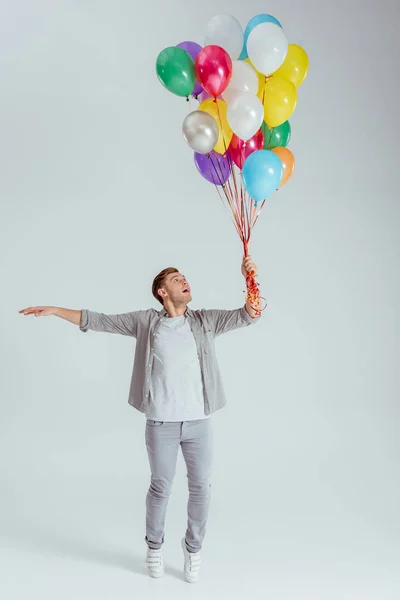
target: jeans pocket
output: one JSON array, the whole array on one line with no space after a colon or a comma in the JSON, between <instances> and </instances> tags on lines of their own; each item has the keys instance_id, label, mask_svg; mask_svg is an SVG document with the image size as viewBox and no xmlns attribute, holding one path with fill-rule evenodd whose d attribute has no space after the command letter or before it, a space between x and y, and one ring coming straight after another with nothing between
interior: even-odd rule
<instances>
[{"instance_id":1,"label":"jeans pocket","mask_svg":"<svg viewBox=\"0 0 400 600\"><path fill-rule=\"evenodd\" d=\"M148 419L147 421L147 425L151 427L159 427L163 425L163 422L161 421L156 421Z\"/></svg>"}]
</instances>

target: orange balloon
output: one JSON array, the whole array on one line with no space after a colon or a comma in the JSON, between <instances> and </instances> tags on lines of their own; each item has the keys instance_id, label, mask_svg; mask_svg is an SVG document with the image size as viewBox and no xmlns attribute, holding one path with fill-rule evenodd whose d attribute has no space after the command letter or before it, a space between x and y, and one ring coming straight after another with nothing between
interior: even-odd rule
<instances>
[{"instance_id":1,"label":"orange balloon","mask_svg":"<svg viewBox=\"0 0 400 600\"><path fill-rule=\"evenodd\" d=\"M279 187L281 187L289 180L293 173L295 165L295 161L293 153L289 149L285 147L277 147L270 150L273 152L279 157L282 163L283 167L283 176Z\"/></svg>"}]
</instances>

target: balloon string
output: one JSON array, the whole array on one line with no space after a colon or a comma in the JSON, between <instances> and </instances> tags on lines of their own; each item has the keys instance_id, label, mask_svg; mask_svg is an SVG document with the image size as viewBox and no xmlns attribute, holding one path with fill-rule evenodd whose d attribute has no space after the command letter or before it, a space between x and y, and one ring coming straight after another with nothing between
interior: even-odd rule
<instances>
[{"instance_id":1,"label":"balloon string","mask_svg":"<svg viewBox=\"0 0 400 600\"><path fill-rule=\"evenodd\" d=\"M262 202L260 208L248 195L243 183L241 170L239 173L240 180L238 180L236 169L228 150L222 124L222 119L217 99L215 96L214 101L216 103L219 125L225 152L224 157L229 162L230 174L225 183L222 165L218 158L218 152L216 160L211 154L209 155L211 166L215 175L212 176L215 186L222 202L223 198L220 188L221 188L232 214L234 225L243 244L245 258L249 256L249 244L252 230L264 206L265 200ZM255 318L260 316L267 306L267 304L261 309L261 300L266 300L260 295L259 284L256 279L256 273L251 272L246 275L246 283L247 293L246 300L255 312Z\"/></svg>"},{"instance_id":2,"label":"balloon string","mask_svg":"<svg viewBox=\"0 0 400 600\"><path fill-rule=\"evenodd\" d=\"M244 250L244 256L249 257L249 245L252 229L257 221L264 205L265 201L262 202L260 207L249 197L245 189L240 175L240 185L237 179L234 165L230 163L232 184L230 187L225 185L221 163L211 153L209 156L212 172L212 176L218 195L223 203L223 194L225 197L226 201L232 212L233 222L239 236L242 241ZM246 285L247 291L246 300L255 312L255 318L260 316L267 304L261 309L261 301L266 299L261 296L255 272L250 272L246 277ZM228 161L232 162L228 154Z\"/></svg>"}]
</instances>

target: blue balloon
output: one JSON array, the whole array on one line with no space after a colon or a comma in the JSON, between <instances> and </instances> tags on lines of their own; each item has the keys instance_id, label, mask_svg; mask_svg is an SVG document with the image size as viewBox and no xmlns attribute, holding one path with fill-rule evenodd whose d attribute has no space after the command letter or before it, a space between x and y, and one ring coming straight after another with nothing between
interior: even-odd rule
<instances>
[{"instance_id":1,"label":"blue balloon","mask_svg":"<svg viewBox=\"0 0 400 600\"><path fill-rule=\"evenodd\" d=\"M271 15L267 14L259 14L252 18L247 25L245 29L244 36L244 45L241 54L237 60L244 60L248 57L247 50L246 46L248 38L252 30L258 25L262 23L269 22L273 23L277 25L282 28L282 26L276 18Z\"/></svg>"},{"instance_id":2,"label":"blue balloon","mask_svg":"<svg viewBox=\"0 0 400 600\"><path fill-rule=\"evenodd\" d=\"M260 202L277 190L281 182L283 175L283 166L281 160L273 151L265 150L258 150L249 155L245 161L243 166L242 173L243 182L246 189L251 198L256 202Z\"/></svg>"},{"instance_id":3,"label":"blue balloon","mask_svg":"<svg viewBox=\"0 0 400 600\"><path fill-rule=\"evenodd\" d=\"M238 60L244 60L249 57L248 56L246 46L246 44L244 44L240 55L238 58Z\"/></svg>"}]
</instances>

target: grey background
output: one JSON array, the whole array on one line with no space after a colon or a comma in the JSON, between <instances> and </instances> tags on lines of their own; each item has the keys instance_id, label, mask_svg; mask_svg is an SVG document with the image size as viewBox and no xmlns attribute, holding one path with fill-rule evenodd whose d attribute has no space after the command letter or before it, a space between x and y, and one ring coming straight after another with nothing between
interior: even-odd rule
<instances>
[{"instance_id":1,"label":"grey background","mask_svg":"<svg viewBox=\"0 0 400 600\"><path fill-rule=\"evenodd\" d=\"M275 600L396 599L400 593L398 437L399 347L399 216L398 121L399 11L396 1L237 1L169 2L2 0L0 16L1 314L0 514L1 564L0 595L4 598L106 599L267 596ZM269 305L259 326L227 335L218 341L218 353L230 404L215 417L216 449L212 509L204 551L202 581L190 589L181 579L180 539L185 529L186 483L181 459L168 515L165 557L168 572L162 581L149 580L143 568L144 500L149 478L144 442L144 418L126 404L135 342L130 339L91 333L83 336L76 327L55 318L40 319L21 317L17 310L40 303L115 313L157 306L149 291L153 276L164 266L175 265L187 275L194 291L193 308L236 308L244 302L240 242L215 190L198 176L181 135L181 122L191 107L162 88L155 77L154 62L159 50L189 38L202 43L206 23L217 12L233 13L244 26L253 15L267 11L283 22L289 41L302 44L310 56L310 72L291 122L297 169L291 181L269 200L254 233L252 253L259 266L261 286Z\"/></svg>"}]
</instances>

